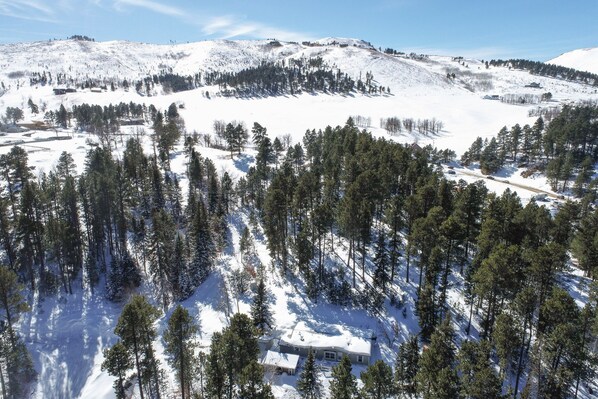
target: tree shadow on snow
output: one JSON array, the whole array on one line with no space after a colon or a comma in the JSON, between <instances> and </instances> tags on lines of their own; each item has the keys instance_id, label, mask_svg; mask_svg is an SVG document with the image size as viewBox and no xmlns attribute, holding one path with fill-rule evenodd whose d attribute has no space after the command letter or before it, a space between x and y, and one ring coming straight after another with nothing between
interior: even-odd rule
<instances>
[{"instance_id":1,"label":"tree shadow on snow","mask_svg":"<svg viewBox=\"0 0 598 399\"><path fill-rule=\"evenodd\" d=\"M236 157L233 161L235 167L239 170L245 173L247 173L250 166L254 161L254 157L250 155L246 154L241 154Z\"/></svg>"}]
</instances>

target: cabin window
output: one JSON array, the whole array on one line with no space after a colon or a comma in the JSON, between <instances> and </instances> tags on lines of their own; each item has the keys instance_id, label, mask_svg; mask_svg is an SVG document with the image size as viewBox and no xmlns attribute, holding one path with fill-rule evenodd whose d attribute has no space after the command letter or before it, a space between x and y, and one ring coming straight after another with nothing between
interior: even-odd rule
<instances>
[{"instance_id":1,"label":"cabin window","mask_svg":"<svg viewBox=\"0 0 598 399\"><path fill-rule=\"evenodd\" d=\"M336 353L334 352L325 351L324 354L325 359L328 360L336 360Z\"/></svg>"},{"instance_id":2,"label":"cabin window","mask_svg":"<svg viewBox=\"0 0 598 399\"><path fill-rule=\"evenodd\" d=\"M363 363L363 357L362 355L358 355L357 358L357 362L359 363Z\"/></svg>"}]
</instances>

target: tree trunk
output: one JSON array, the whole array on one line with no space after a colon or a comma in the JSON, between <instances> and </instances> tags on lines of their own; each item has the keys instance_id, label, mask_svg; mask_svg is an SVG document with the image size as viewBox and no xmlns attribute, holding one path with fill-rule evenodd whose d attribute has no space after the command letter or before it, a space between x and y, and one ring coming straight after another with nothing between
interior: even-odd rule
<instances>
[{"instance_id":1,"label":"tree trunk","mask_svg":"<svg viewBox=\"0 0 598 399\"><path fill-rule=\"evenodd\" d=\"M523 331L523 336L522 343L519 355L518 363L516 373L516 380L514 390L514 399L518 398L517 397L518 389L521 375L522 371L522 366L525 349L526 345L525 344L525 340L527 325L527 317L524 322Z\"/></svg>"},{"instance_id":2,"label":"tree trunk","mask_svg":"<svg viewBox=\"0 0 598 399\"><path fill-rule=\"evenodd\" d=\"M178 336L179 340L180 349L179 347L180 353L180 375L181 391L182 399L186 399L185 373L184 358L184 352L183 337L182 335L183 331L182 326L179 326L179 338Z\"/></svg>"},{"instance_id":3,"label":"tree trunk","mask_svg":"<svg viewBox=\"0 0 598 399\"><path fill-rule=\"evenodd\" d=\"M136 336L133 343L134 344L135 360L135 361L137 372L138 383L140 395L140 399L144 399L142 380L141 367L140 368L139 353L138 346Z\"/></svg>"}]
</instances>

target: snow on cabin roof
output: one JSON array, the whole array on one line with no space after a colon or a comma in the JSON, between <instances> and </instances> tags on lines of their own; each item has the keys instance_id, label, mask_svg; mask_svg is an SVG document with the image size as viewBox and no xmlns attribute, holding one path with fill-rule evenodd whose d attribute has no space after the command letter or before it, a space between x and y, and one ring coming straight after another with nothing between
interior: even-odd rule
<instances>
[{"instance_id":1,"label":"snow on cabin roof","mask_svg":"<svg viewBox=\"0 0 598 399\"><path fill-rule=\"evenodd\" d=\"M295 370L297 367L299 359L299 356L294 354L289 354L272 351L268 350L265 355L262 361L262 364L272 366L279 367L285 369L291 369Z\"/></svg>"},{"instance_id":2,"label":"snow on cabin roof","mask_svg":"<svg viewBox=\"0 0 598 399\"><path fill-rule=\"evenodd\" d=\"M294 329L286 332L280 340L281 344L298 347L338 350L348 353L371 356L371 339L364 337L356 336L349 331L340 326L335 326L327 331L317 332L310 328L303 322L298 322Z\"/></svg>"}]
</instances>

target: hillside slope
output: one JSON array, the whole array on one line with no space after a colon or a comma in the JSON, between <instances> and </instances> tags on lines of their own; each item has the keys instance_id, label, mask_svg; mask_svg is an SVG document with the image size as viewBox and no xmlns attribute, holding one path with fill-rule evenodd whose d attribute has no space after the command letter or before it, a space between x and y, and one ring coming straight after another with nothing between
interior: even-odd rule
<instances>
[{"instance_id":1,"label":"hillside slope","mask_svg":"<svg viewBox=\"0 0 598 399\"><path fill-rule=\"evenodd\" d=\"M598 47L592 48L578 49L568 52L546 62L548 63L558 65L593 73L598 74Z\"/></svg>"}]
</instances>

